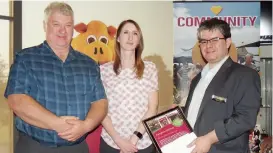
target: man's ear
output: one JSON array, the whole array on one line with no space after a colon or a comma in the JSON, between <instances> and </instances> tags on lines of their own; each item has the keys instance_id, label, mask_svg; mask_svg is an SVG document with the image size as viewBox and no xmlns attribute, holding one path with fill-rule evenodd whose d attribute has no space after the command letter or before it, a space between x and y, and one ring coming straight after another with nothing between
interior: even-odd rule
<instances>
[{"instance_id":1,"label":"man's ear","mask_svg":"<svg viewBox=\"0 0 273 153\"><path fill-rule=\"evenodd\" d=\"M43 26L44 32L46 32L46 28L47 26L45 21L43 21Z\"/></svg>"},{"instance_id":2,"label":"man's ear","mask_svg":"<svg viewBox=\"0 0 273 153\"><path fill-rule=\"evenodd\" d=\"M230 47L232 42L231 38L227 38L226 41L226 48L229 49Z\"/></svg>"}]
</instances>

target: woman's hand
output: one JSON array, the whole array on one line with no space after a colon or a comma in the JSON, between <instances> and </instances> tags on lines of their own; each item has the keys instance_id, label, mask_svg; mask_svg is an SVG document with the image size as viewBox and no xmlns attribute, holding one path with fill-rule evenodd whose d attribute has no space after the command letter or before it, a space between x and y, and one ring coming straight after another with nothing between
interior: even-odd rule
<instances>
[{"instance_id":1,"label":"woman's hand","mask_svg":"<svg viewBox=\"0 0 273 153\"><path fill-rule=\"evenodd\" d=\"M138 151L136 146L134 144L133 145L131 141L121 138L117 138L115 141L115 142L118 146L120 149L122 153L133 153Z\"/></svg>"}]
</instances>

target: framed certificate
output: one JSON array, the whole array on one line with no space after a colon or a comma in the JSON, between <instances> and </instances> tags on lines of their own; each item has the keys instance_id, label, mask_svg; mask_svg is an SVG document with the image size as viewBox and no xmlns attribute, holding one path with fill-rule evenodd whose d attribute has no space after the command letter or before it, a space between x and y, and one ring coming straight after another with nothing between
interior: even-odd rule
<instances>
[{"instance_id":1,"label":"framed certificate","mask_svg":"<svg viewBox=\"0 0 273 153\"><path fill-rule=\"evenodd\" d=\"M180 146L184 146L187 151L187 146L190 142L196 138L196 137L190 125L186 119L184 114L179 106L176 107L171 109L154 116L143 120L144 127L145 127L147 132L156 148L159 153L166 153L175 151L176 147L177 147L181 148L178 150L183 151L183 147Z\"/></svg>"}]
</instances>

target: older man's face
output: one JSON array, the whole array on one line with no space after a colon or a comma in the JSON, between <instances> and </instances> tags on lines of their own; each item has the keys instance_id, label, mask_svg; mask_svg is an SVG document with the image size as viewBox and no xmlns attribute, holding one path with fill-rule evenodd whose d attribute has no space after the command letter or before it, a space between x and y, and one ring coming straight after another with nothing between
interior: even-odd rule
<instances>
[{"instance_id":1,"label":"older man's face","mask_svg":"<svg viewBox=\"0 0 273 153\"><path fill-rule=\"evenodd\" d=\"M46 39L53 48L60 49L69 47L73 34L73 29L74 25L73 16L67 16L57 11L54 11L49 17L47 23L43 23L45 24L44 26L46 34Z\"/></svg>"}]
</instances>

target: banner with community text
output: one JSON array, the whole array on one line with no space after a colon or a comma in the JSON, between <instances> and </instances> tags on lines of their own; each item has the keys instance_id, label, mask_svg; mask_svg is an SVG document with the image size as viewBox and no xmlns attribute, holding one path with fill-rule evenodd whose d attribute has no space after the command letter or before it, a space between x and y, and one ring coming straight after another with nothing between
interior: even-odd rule
<instances>
[{"instance_id":1,"label":"banner with community text","mask_svg":"<svg viewBox=\"0 0 273 153\"><path fill-rule=\"evenodd\" d=\"M258 71L259 71L259 50L260 28L260 2L182 2L174 2L173 9L174 41L173 75L174 77L174 103L184 107L189 90L189 86L192 78L200 72L205 64L206 64L201 55L199 46L197 40L197 30L201 22L213 18L217 18L225 21L231 25L232 44L230 50L230 55L234 61L250 67Z\"/></svg>"}]
</instances>

